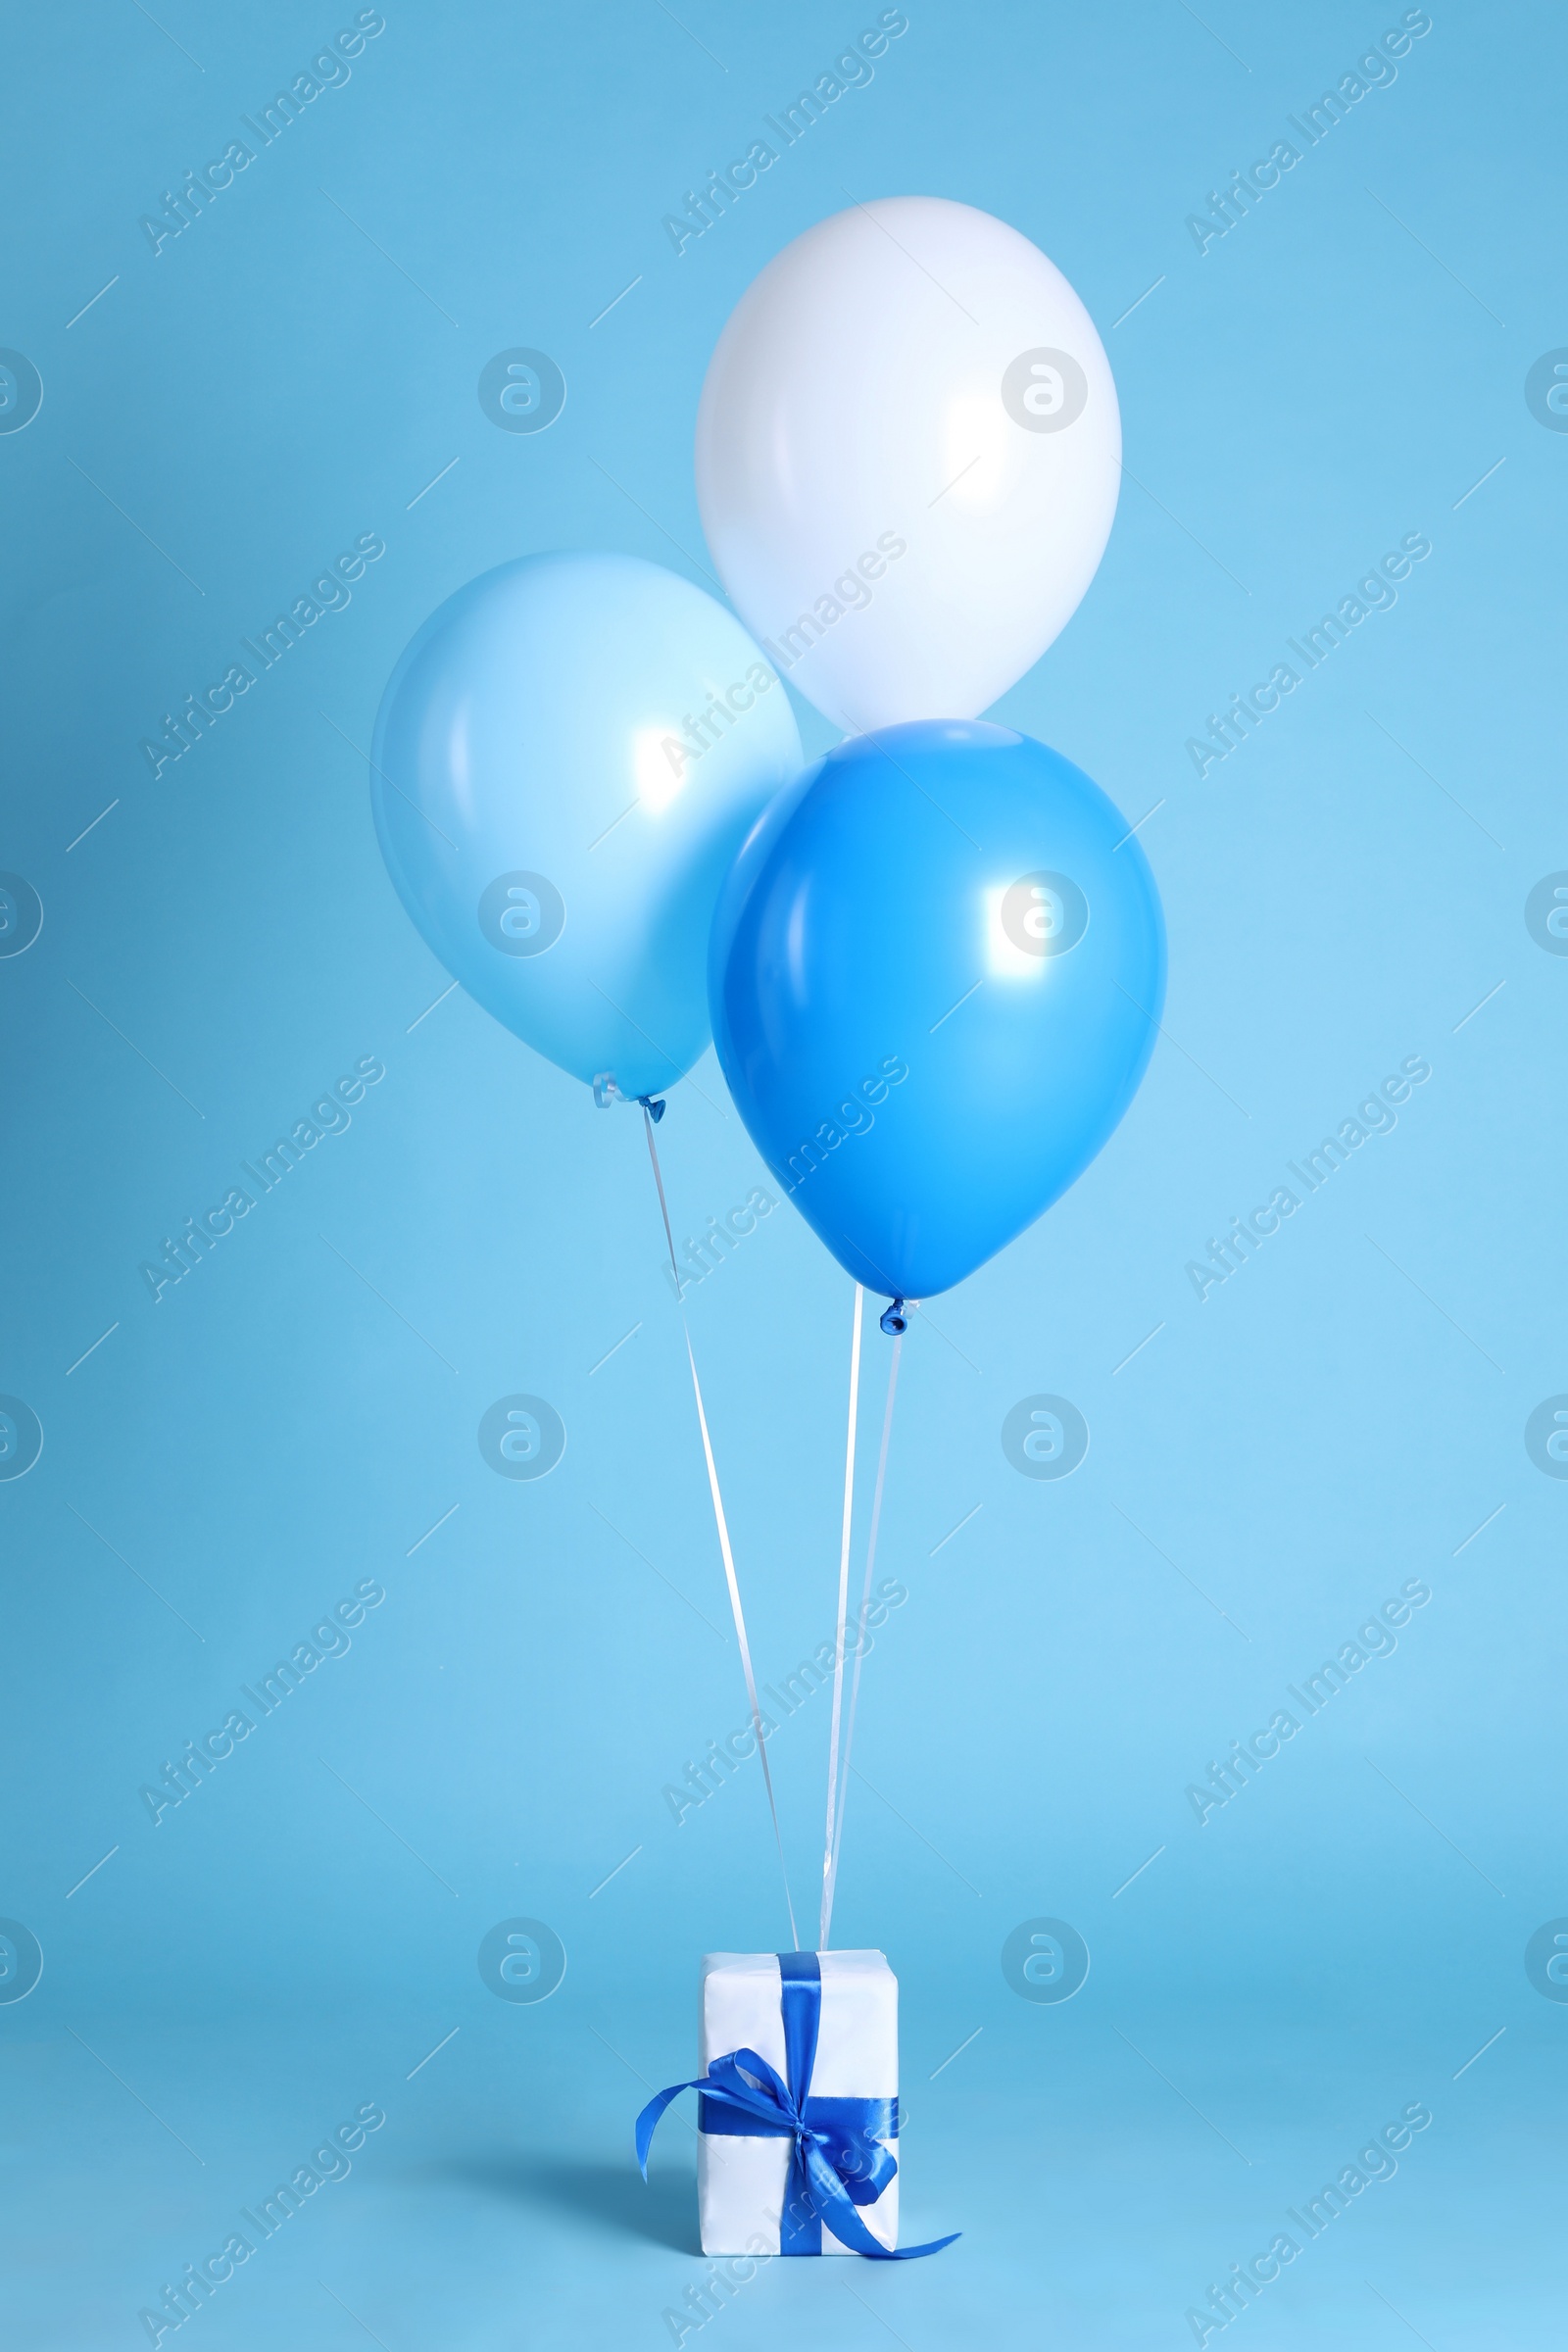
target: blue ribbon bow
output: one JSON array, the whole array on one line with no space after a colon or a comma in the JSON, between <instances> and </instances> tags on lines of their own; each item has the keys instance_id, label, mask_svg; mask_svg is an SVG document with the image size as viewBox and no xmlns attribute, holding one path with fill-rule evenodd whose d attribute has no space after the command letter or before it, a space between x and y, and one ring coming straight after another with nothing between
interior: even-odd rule
<instances>
[{"instance_id":1,"label":"blue ribbon bow","mask_svg":"<svg viewBox=\"0 0 1568 2352\"><path fill-rule=\"evenodd\" d=\"M710 2062L706 2077L667 2087L651 2100L636 2120L636 2150L644 2179L654 2131L668 2105L687 2088L701 2092L699 2124L705 2133L753 2137L789 2137L793 2141L780 2227L780 2254L792 2256L820 2255L823 2220L840 2242L867 2258L891 2260L924 2257L954 2242L956 2232L919 2246L890 2250L871 2235L855 2208L874 2203L897 2173L897 2161L884 2142L899 2135L898 2100L811 2097L810 2089L820 2019L821 1985L818 1956L810 1951L778 1954L788 2082L757 2052L743 2046Z\"/></svg>"}]
</instances>

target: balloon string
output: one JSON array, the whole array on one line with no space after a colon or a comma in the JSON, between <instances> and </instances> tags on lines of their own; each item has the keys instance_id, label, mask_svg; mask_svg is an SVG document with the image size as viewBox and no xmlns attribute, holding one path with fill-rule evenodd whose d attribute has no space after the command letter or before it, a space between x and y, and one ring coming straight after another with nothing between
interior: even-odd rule
<instances>
[{"instance_id":1,"label":"balloon string","mask_svg":"<svg viewBox=\"0 0 1568 2352\"><path fill-rule=\"evenodd\" d=\"M851 1552L863 1295L862 1285L855 1284L840 1569L826 1809L826 1818L818 1949L826 1949L831 1906L831 1881L835 1839L835 1820L839 1776L839 1748L849 1599L849 1573Z\"/></svg>"},{"instance_id":2,"label":"balloon string","mask_svg":"<svg viewBox=\"0 0 1568 2352\"><path fill-rule=\"evenodd\" d=\"M748 1695L758 1754L760 1763L784 1885L792 1950L800 1948L776 1802L766 1752L751 1652L724 1507L687 1319L682 1306L681 1319L693 1386L713 1513ZM650 1107L644 1103L645 1129L678 1298L679 1274Z\"/></svg>"},{"instance_id":3,"label":"balloon string","mask_svg":"<svg viewBox=\"0 0 1568 2352\"><path fill-rule=\"evenodd\" d=\"M836 1886L849 1783L862 1661L885 1484L903 1335L894 1339L871 1518L844 1745L841 1787L834 1828L833 1844L821 1932L822 1948L826 1948Z\"/></svg>"}]
</instances>

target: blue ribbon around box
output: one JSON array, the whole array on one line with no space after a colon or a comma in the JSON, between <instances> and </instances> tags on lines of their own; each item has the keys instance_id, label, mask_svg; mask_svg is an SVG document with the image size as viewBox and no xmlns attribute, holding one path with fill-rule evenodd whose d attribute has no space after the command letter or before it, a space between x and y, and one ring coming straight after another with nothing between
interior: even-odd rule
<instances>
[{"instance_id":1,"label":"blue ribbon around box","mask_svg":"<svg viewBox=\"0 0 1568 2352\"><path fill-rule=\"evenodd\" d=\"M874 2204L897 2173L897 2161L885 2142L899 2135L899 2100L811 2096L821 2006L821 1976L817 1954L798 1951L778 1954L787 2082L761 2055L744 2046L711 2061L705 2077L663 2088L644 2108L636 2122L636 2150L644 2179L653 2134L667 2106L687 2088L700 2092L699 2126L703 2133L748 2137L789 2137L793 2142L780 2225L780 2254L791 2256L820 2255L824 2220L838 2242L870 2259L895 2260L927 2256L952 2243L958 2232L910 2248L886 2248L867 2230L856 2208Z\"/></svg>"}]
</instances>

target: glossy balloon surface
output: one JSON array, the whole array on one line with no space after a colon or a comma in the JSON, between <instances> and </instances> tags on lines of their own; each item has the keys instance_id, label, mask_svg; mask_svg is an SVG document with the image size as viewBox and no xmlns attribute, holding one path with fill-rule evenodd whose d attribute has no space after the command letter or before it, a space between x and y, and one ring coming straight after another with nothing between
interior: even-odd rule
<instances>
[{"instance_id":1,"label":"glossy balloon surface","mask_svg":"<svg viewBox=\"0 0 1568 2352\"><path fill-rule=\"evenodd\" d=\"M734 616L690 583L631 556L582 554L530 557L499 566L458 591L426 622L401 657L381 703L372 751L371 794L378 838L401 900L429 946L469 994L516 1034L580 1080L612 1077L628 1097L673 1084L709 1043L705 962L715 894L743 837L768 800L800 770L802 751L785 691Z\"/></svg>"},{"instance_id":2,"label":"glossy balloon surface","mask_svg":"<svg viewBox=\"0 0 1568 2352\"><path fill-rule=\"evenodd\" d=\"M1099 564L1114 514L1120 476L1120 419L1110 368L1088 312L1060 270L1016 229L970 206L922 196L875 200L819 222L781 252L746 290L719 338L703 390L697 435L698 498L710 550L739 612L794 685L850 732L919 717L977 716L1033 664L1072 615Z\"/></svg>"},{"instance_id":3,"label":"glossy balloon surface","mask_svg":"<svg viewBox=\"0 0 1568 2352\"><path fill-rule=\"evenodd\" d=\"M873 1291L922 1299L963 1279L1039 1216L1090 1164L1131 1102L1152 1047L1163 996L1165 950L1159 899L1146 858L1119 811L1082 770L1039 743L984 722L917 722L851 741L826 756L765 813L739 856L715 914L710 981L717 1056L748 1130L781 1186L848 1271Z\"/></svg>"}]
</instances>

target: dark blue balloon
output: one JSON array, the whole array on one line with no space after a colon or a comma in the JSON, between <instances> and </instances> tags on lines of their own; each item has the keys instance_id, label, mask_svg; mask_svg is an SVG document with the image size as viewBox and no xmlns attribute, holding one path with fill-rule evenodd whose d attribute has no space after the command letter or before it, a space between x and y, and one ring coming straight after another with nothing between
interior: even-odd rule
<instances>
[{"instance_id":1,"label":"dark blue balloon","mask_svg":"<svg viewBox=\"0 0 1568 2352\"><path fill-rule=\"evenodd\" d=\"M1043 745L987 722L919 722L882 729L841 744L769 806L741 850L715 911L710 965L710 1011L718 1057L740 1113L765 1161L824 1243L858 1282L888 1296L931 1298L970 1274L1049 1207L1090 1163L1128 1107L1152 1052L1164 992L1165 932L1149 862L1117 808L1080 769Z\"/></svg>"}]
</instances>

